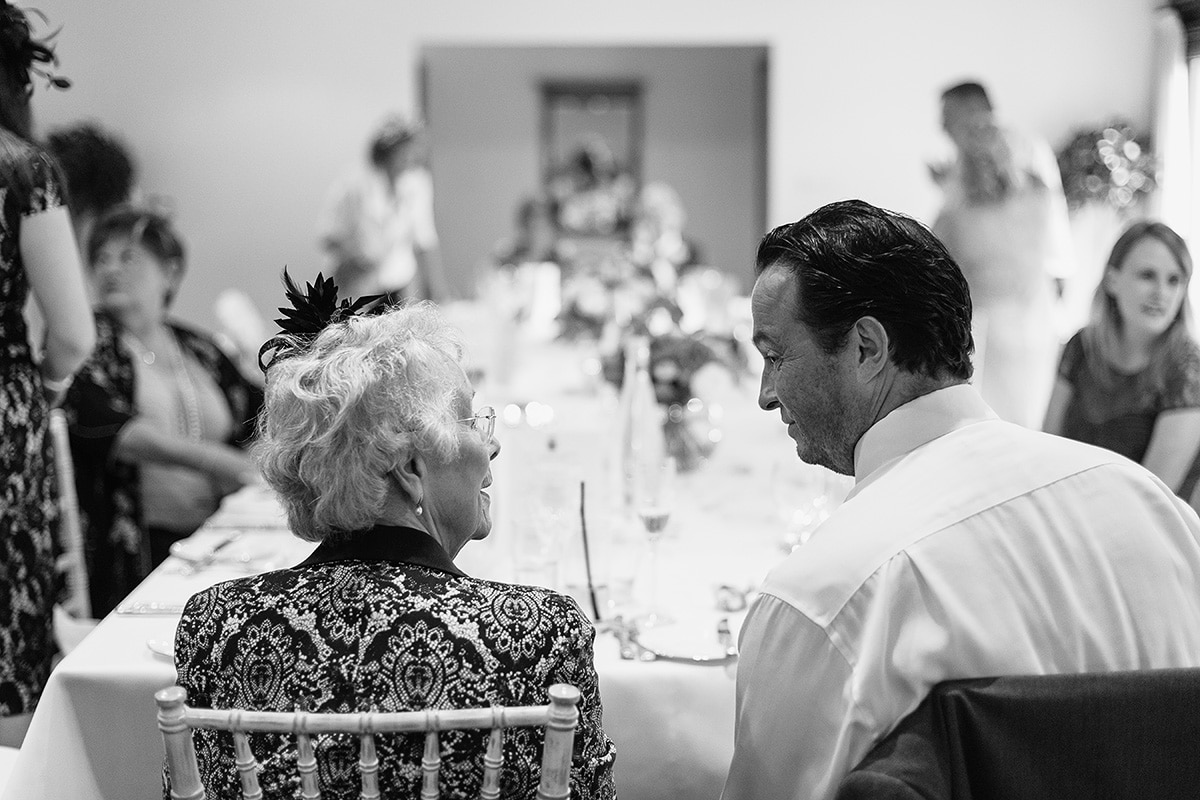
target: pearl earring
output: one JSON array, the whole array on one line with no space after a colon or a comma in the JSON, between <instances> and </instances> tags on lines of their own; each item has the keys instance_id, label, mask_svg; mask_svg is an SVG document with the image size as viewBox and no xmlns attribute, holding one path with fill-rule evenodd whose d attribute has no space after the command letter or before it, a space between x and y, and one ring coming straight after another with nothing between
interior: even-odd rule
<instances>
[{"instance_id":1,"label":"pearl earring","mask_svg":"<svg viewBox=\"0 0 1200 800\"><path fill-rule=\"evenodd\" d=\"M423 509L422 500L418 500L416 507L416 512L419 517L424 513Z\"/></svg>"}]
</instances>

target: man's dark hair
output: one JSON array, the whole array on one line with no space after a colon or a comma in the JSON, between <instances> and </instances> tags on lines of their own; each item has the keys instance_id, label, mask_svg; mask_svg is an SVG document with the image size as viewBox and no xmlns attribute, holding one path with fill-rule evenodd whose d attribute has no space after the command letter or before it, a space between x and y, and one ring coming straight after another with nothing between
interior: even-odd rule
<instances>
[{"instance_id":1,"label":"man's dark hair","mask_svg":"<svg viewBox=\"0 0 1200 800\"><path fill-rule=\"evenodd\" d=\"M940 241L927 228L910 218L855 199L826 205L794 223L777 227L762 239L756 256L756 275L773 266L783 267L796 277L798 320L809 328L826 354L840 350L857 320L868 315L877 319L888 333L891 360L902 369L935 377L971 378L973 343L971 329L972 307L968 286L961 270Z\"/></svg>"},{"instance_id":2,"label":"man's dark hair","mask_svg":"<svg viewBox=\"0 0 1200 800\"><path fill-rule=\"evenodd\" d=\"M391 159L394 153L411 143L416 136L416 127L398 119L391 119L384 123L372 138L369 148L369 157L372 164L379 168L385 167Z\"/></svg>"},{"instance_id":3,"label":"man's dark hair","mask_svg":"<svg viewBox=\"0 0 1200 800\"><path fill-rule=\"evenodd\" d=\"M943 91L941 97L943 102L948 101L969 102L978 104L989 111L993 109L989 96L985 88L981 83L974 81L966 81L952 86Z\"/></svg>"},{"instance_id":4,"label":"man's dark hair","mask_svg":"<svg viewBox=\"0 0 1200 800\"><path fill-rule=\"evenodd\" d=\"M53 131L46 137L45 146L61 167L65 178L71 209L77 213L90 213L98 216L121 203L127 202L135 183L136 168L132 158L123 144L116 138L90 122Z\"/></svg>"}]
</instances>

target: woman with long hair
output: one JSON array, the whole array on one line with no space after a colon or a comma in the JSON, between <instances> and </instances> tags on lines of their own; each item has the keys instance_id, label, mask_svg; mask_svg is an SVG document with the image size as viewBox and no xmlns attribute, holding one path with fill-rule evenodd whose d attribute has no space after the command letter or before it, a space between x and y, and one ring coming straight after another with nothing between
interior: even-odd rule
<instances>
[{"instance_id":1,"label":"woman with long hair","mask_svg":"<svg viewBox=\"0 0 1200 800\"><path fill-rule=\"evenodd\" d=\"M0 442L0 745L19 745L48 675L55 650L51 633L54 584L53 540L58 518L53 453L48 429L49 409L60 401L73 375L94 345L93 323L61 178L52 159L33 143L30 104L35 74L62 88L68 82L45 71L56 59L48 43L33 38L24 12L0 0L0 214L0 410L4 441ZM44 345L39 354L31 344L24 308L31 294L45 322Z\"/></svg>"},{"instance_id":2,"label":"woman with long hair","mask_svg":"<svg viewBox=\"0 0 1200 800\"><path fill-rule=\"evenodd\" d=\"M1182 498L1189 499L1200 475L1200 347L1191 333L1191 311L1187 295L1193 263L1183 239L1165 223L1144 220L1130 226L1114 244L1093 302L1092 319L1064 348L1044 427L1046 431L1111 449L1147 467Z\"/></svg>"}]
</instances>

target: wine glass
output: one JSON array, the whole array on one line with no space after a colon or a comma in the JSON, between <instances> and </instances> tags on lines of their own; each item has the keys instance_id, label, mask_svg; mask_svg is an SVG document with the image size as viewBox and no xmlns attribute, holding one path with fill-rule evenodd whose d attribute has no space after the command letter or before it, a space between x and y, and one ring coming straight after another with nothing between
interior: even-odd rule
<instances>
[{"instance_id":1,"label":"wine glass","mask_svg":"<svg viewBox=\"0 0 1200 800\"><path fill-rule=\"evenodd\" d=\"M658 550L660 541L669 521L674 504L675 481L677 468L675 459L669 456L650 460L638 466L634 489L635 508L649 544L648 574L649 588L649 610L642 618L642 625L649 626L660 625L669 621L660 610L658 591Z\"/></svg>"}]
</instances>

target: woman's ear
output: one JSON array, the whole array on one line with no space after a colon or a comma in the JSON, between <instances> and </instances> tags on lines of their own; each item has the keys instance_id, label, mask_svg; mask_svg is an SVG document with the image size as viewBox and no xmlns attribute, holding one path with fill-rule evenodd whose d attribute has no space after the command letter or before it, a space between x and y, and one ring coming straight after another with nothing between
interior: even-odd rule
<instances>
[{"instance_id":1,"label":"woman's ear","mask_svg":"<svg viewBox=\"0 0 1200 800\"><path fill-rule=\"evenodd\" d=\"M163 267L169 288L169 294L173 296L177 295L185 271L183 263L177 259L172 259L165 262Z\"/></svg>"},{"instance_id":2,"label":"woman's ear","mask_svg":"<svg viewBox=\"0 0 1200 800\"><path fill-rule=\"evenodd\" d=\"M424 499L423 479L426 473L426 467L422 455L414 453L398 463L389 474L392 480L396 482L402 492L415 506Z\"/></svg>"},{"instance_id":3,"label":"woman's ear","mask_svg":"<svg viewBox=\"0 0 1200 800\"><path fill-rule=\"evenodd\" d=\"M1113 284L1116 278L1116 268L1112 266L1106 266L1103 273L1101 281L1104 291L1111 296L1115 296L1115 290Z\"/></svg>"}]
</instances>

